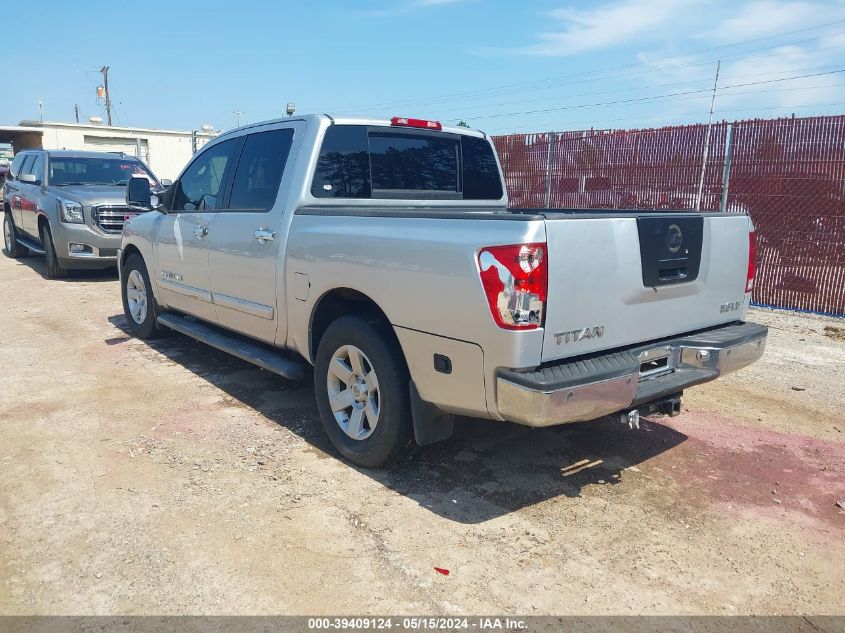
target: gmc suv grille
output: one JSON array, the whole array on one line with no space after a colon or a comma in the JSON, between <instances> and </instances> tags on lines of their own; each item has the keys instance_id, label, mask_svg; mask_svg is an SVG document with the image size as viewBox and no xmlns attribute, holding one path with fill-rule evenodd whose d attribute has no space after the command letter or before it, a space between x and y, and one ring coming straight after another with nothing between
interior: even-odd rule
<instances>
[{"instance_id":1,"label":"gmc suv grille","mask_svg":"<svg viewBox=\"0 0 845 633\"><path fill-rule=\"evenodd\" d=\"M106 233L115 234L122 233L124 222L128 219L136 216L138 213L123 206L95 206L93 209L93 218L94 224Z\"/></svg>"}]
</instances>

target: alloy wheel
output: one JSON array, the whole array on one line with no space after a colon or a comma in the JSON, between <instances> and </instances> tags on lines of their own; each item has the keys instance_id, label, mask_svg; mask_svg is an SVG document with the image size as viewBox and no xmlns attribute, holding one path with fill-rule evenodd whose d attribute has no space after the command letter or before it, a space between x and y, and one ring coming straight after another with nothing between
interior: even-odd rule
<instances>
[{"instance_id":1,"label":"alloy wheel","mask_svg":"<svg viewBox=\"0 0 845 633\"><path fill-rule=\"evenodd\" d=\"M12 231L11 221L7 215L4 219L4 240L5 246L7 253L11 253L14 247Z\"/></svg>"},{"instance_id":2,"label":"alloy wheel","mask_svg":"<svg viewBox=\"0 0 845 633\"><path fill-rule=\"evenodd\" d=\"M140 325L145 321L147 314L147 290L142 274L136 269L132 269L128 276L126 283L126 291L127 303L130 314L135 323Z\"/></svg>"},{"instance_id":3,"label":"alloy wheel","mask_svg":"<svg viewBox=\"0 0 845 633\"><path fill-rule=\"evenodd\" d=\"M366 355L358 348L352 345L345 345L336 350L330 361L327 378L327 388L329 403L337 423L347 436L356 440L364 440L371 436L378 424L380 407L380 397L378 380L375 370Z\"/></svg>"}]
</instances>

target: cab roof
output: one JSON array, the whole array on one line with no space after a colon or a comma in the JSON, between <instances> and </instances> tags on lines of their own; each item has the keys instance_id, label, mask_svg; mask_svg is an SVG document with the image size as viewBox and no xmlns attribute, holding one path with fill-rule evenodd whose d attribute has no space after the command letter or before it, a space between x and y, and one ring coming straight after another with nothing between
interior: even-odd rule
<instances>
[{"instance_id":1,"label":"cab roof","mask_svg":"<svg viewBox=\"0 0 845 633\"><path fill-rule=\"evenodd\" d=\"M329 114L314 114L296 115L268 120L249 124L225 132L219 136L225 136L234 132L250 128L263 126L298 120L317 124L323 120L327 120L339 125L359 125L393 127L390 119L385 119ZM481 138L487 138L486 134L479 130L464 127L443 125L441 132L465 135Z\"/></svg>"}]
</instances>

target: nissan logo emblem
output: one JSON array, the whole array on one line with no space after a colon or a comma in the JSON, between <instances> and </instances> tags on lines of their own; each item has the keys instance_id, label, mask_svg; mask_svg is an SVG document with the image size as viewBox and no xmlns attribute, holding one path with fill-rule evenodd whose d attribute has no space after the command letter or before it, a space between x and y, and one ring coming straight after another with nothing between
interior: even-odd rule
<instances>
[{"instance_id":1,"label":"nissan logo emblem","mask_svg":"<svg viewBox=\"0 0 845 633\"><path fill-rule=\"evenodd\" d=\"M677 224L671 224L668 228L665 237L665 243L670 253L676 253L680 250L683 244L683 234L680 228Z\"/></svg>"}]
</instances>

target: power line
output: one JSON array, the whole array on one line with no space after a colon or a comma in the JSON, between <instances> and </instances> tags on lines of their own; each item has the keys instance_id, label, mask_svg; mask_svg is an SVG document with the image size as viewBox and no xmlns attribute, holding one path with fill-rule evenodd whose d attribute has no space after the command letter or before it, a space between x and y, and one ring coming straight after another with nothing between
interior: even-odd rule
<instances>
[{"instance_id":1,"label":"power line","mask_svg":"<svg viewBox=\"0 0 845 633\"><path fill-rule=\"evenodd\" d=\"M469 98L477 96L496 96L489 93L507 89L536 89L547 83L590 75L597 73L604 73L629 68L635 68L650 64L646 62L634 62L593 71L585 71L544 79L502 85L486 89L445 94L428 98L392 101L348 107L347 109L367 109L377 107L437 102L443 99ZM786 36L832 26L838 24L845 23L845 18L817 25L766 36L744 40L696 50L689 53L680 54L664 58L664 60L681 59L686 59L708 52ZM781 43L758 49L721 56L725 59L750 52L755 52L787 45L793 45L815 40L830 34L824 34L793 42ZM715 61L711 59L694 64L684 64L677 67L685 67L691 65L699 65ZM650 67L634 75L652 71ZM620 75L614 75L606 78L615 78Z\"/></svg>"},{"instance_id":2,"label":"power line","mask_svg":"<svg viewBox=\"0 0 845 633\"><path fill-rule=\"evenodd\" d=\"M490 104L484 104L479 107L485 108L496 108L524 103L534 103L558 100L567 100L580 97L629 92L651 89L702 83L704 78L684 81L670 82L645 86L637 86L597 91L586 93L559 95L554 96ZM787 72L800 72L816 70L824 70L840 67L836 66L821 66L801 68L760 73L732 76L733 80L749 77L757 77L769 75L783 74ZM465 107L454 107L443 110L438 110L438 114L442 115L451 112L465 112Z\"/></svg>"},{"instance_id":3,"label":"power line","mask_svg":"<svg viewBox=\"0 0 845 633\"><path fill-rule=\"evenodd\" d=\"M585 104L581 104L543 109L482 115L466 115L465 118L480 119L486 119L529 115L550 112L616 105L650 101L667 97L685 96L697 94L708 93L711 89L706 89L691 90L627 99ZM836 70L795 76L735 84L721 87L725 89L753 86L805 78L830 75L845 72L845 67Z\"/></svg>"},{"instance_id":4,"label":"power line","mask_svg":"<svg viewBox=\"0 0 845 633\"><path fill-rule=\"evenodd\" d=\"M603 129L594 127L595 119L571 121L559 121L504 128L494 128L488 131L489 133L502 132L507 133L511 131L528 130L532 132L546 134L551 128L561 132L566 128L572 129L572 126L590 126L590 129ZM766 107L742 108L735 108L719 110L719 114L781 110L794 110L798 109L838 107L845 106L845 101L836 103L816 104L802 104ZM638 117L620 117L612 119L603 119L604 122L611 123L622 121L648 121L675 120L679 118L693 116L702 116L702 111L660 115L649 115Z\"/></svg>"}]
</instances>

